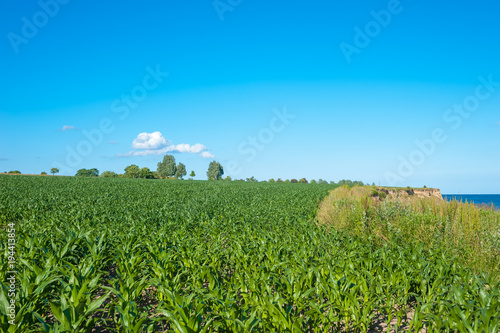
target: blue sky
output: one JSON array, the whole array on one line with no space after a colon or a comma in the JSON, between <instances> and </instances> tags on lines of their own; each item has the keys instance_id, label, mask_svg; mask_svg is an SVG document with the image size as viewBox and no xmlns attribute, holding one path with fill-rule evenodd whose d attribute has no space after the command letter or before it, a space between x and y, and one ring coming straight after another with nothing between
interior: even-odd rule
<instances>
[{"instance_id":1,"label":"blue sky","mask_svg":"<svg viewBox=\"0 0 500 333\"><path fill-rule=\"evenodd\" d=\"M232 178L298 178L335 180L350 179L385 185L439 187L443 193L500 193L500 53L498 15L500 5L492 0L471 2L417 0L385 1L292 1L276 3L258 0L174 1L135 1L115 2L64 0L19 1L5 0L0 5L0 171L19 170L25 173L39 173L57 165L64 175L74 174L80 167L121 172L130 163L155 170L164 153L171 153L203 180L210 160L218 160Z\"/></svg>"}]
</instances>

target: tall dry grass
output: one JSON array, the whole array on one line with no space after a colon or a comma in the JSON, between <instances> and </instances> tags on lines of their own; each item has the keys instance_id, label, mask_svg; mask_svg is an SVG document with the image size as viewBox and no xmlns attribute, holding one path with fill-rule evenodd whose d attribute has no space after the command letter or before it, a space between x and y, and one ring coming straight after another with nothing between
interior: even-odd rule
<instances>
[{"instance_id":1,"label":"tall dry grass","mask_svg":"<svg viewBox=\"0 0 500 333\"><path fill-rule=\"evenodd\" d=\"M341 187L332 191L321 204L318 214L319 223L325 224L372 242L379 244L395 242L401 244L408 242L422 243L427 248L438 248L445 249L451 256L455 256L461 263L477 272L482 272L500 279L500 212L457 201L447 202L434 197L420 198L413 196L403 196L395 197L390 195L383 200L372 196L375 188L369 187Z\"/></svg>"}]
</instances>

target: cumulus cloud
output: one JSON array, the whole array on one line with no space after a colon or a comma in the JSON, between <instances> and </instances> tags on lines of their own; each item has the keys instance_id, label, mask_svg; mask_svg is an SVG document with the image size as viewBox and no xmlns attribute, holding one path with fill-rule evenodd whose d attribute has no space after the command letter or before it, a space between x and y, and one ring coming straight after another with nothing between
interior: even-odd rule
<instances>
[{"instance_id":1,"label":"cumulus cloud","mask_svg":"<svg viewBox=\"0 0 500 333\"><path fill-rule=\"evenodd\" d=\"M169 142L163 137L161 133L157 131L158 132L149 133L145 132L138 135L136 139L132 143L132 149L158 149L169 145Z\"/></svg>"},{"instance_id":2,"label":"cumulus cloud","mask_svg":"<svg viewBox=\"0 0 500 333\"><path fill-rule=\"evenodd\" d=\"M200 155L203 158L215 158L215 155L214 155L208 151L203 151L205 152L201 152Z\"/></svg>"},{"instance_id":3,"label":"cumulus cloud","mask_svg":"<svg viewBox=\"0 0 500 333\"><path fill-rule=\"evenodd\" d=\"M144 132L139 134L132 144L133 151L123 154L118 154L119 157L139 156L160 155L164 155L168 153L183 153L198 154L203 158L214 158L215 156L207 150L207 147L199 143L192 145L183 143L175 145L164 138L160 131L151 133Z\"/></svg>"},{"instance_id":4,"label":"cumulus cloud","mask_svg":"<svg viewBox=\"0 0 500 333\"><path fill-rule=\"evenodd\" d=\"M65 125L64 125L61 130L61 131L76 130L77 130L77 128L73 126Z\"/></svg>"}]
</instances>

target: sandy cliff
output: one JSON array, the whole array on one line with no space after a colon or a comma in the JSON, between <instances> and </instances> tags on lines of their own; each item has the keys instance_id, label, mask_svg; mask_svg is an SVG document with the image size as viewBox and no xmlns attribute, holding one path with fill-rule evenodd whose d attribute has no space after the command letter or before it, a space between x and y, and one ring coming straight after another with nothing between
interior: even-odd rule
<instances>
[{"instance_id":1,"label":"sandy cliff","mask_svg":"<svg viewBox=\"0 0 500 333\"><path fill-rule=\"evenodd\" d=\"M429 188L422 189L402 188L389 188L379 187L376 189L380 192L384 192L389 195L396 197L412 196L414 195L418 197L435 197L443 201L443 198L439 189Z\"/></svg>"}]
</instances>

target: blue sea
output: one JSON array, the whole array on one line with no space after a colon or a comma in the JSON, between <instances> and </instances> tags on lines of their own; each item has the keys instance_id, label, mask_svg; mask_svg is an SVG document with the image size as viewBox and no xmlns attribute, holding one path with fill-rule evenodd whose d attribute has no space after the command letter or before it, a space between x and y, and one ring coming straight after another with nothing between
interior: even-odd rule
<instances>
[{"instance_id":1,"label":"blue sea","mask_svg":"<svg viewBox=\"0 0 500 333\"><path fill-rule=\"evenodd\" d=\"M500 194L447 194L442 196L444 199L450 201L454 199L464 202L467 200L467 202L471 202L478 205L485 204L491 206L492 203L496 208L496 209L500 209Z\"/></svg>"}]
</instances>

